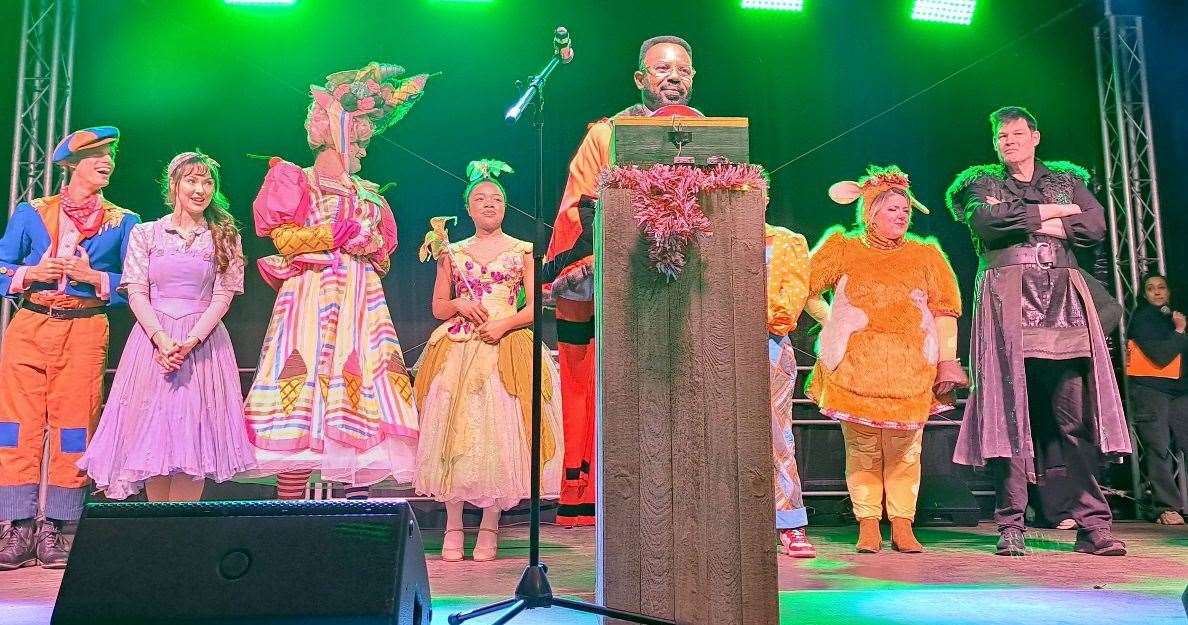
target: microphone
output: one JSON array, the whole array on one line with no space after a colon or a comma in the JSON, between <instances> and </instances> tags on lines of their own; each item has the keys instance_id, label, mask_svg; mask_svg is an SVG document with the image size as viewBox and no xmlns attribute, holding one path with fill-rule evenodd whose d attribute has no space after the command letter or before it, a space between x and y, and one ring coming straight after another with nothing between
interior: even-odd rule
<instances>
[{"instance_id":1,"label":"microphone","mask_svg":"<svg viewBox=\"0 0 1188 625\"><path fill-rule=\"evenodd\" d=\"M565 27L559 26L554 33L554 53L540 73L532 76L528 85L518 99L505 114L505 121L509 124L515 124L526 110L539 96L546 82L558 65L569 63L574 56L568 31Z\"/></svg>"},{"instance_id":2,"label":"microphone","mask_svg":"<svg viewBox=\"0 0 1188 625\"><path fill-rule=\"evenodd\" d=\"M1172 310L1169 306L1165 305L1164 305L1159 308L1161 313L1168 316L1172 315Z\"/></svg>"},{"instance_id":3,"label":"microphone","mask_svg":"<svg viewBox=\"0 0 1188 625\"><path fill-rule=\"evenodd\" d=\"M555 53L560 57L563 64L569 64L573 59L574 53L571 44L571 40L567 29L563 26L558 26L554 34L553 44Z\"/></svg>"}]
</instances>

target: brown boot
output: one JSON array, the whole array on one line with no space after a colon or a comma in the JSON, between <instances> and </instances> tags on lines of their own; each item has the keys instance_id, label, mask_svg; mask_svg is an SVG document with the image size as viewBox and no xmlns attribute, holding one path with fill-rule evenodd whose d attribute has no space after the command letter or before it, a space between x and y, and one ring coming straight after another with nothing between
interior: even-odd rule
<instances>
[{"instance_id":1,"label":"brown boot","mask_svg":"<svg viewBox=\"0 0 1188 625\"><path fill-rule=\"evenodd\" d=\"M35 565L37 561L34 538L37 522L33 519L18 520L0 522L0 571L13 570L28 566Z\"/></svg>"},{"instance_id":2,"label":"brown boot","mask_svg":"<svg viewBox=\"0 0 1188 625\"><path fill-rule=\"evenodd\" d=\"M48 519L43 519L38 522L35 538L35 552L43 568L52 569L62 569L66 567L69 554L69 546L62 533L62 522Z\"/></svg>"},{"instance_id":3,"label":"brown boot","mask_svg":"<svg viewBox=\"0 0 1188 625\"><path fill-rule=\"evenodd\" d=\"M904 518L890 518L892 531L891 536L892 548L897 551L903 553L920 553L925 550L915 537L912 528L912 520Z\"/></svg>"},{"instance_id":4,"label":"brown boot","mask_svg":"<svg viewBox=\"0 0 1188 625\"><path fill-rule=\"evenodd\" d=\"M877 553L881 548L882 539L881 530L878 518L859 518L859 534L856 549L858 553Z\"/></svg>"}]
</instances>

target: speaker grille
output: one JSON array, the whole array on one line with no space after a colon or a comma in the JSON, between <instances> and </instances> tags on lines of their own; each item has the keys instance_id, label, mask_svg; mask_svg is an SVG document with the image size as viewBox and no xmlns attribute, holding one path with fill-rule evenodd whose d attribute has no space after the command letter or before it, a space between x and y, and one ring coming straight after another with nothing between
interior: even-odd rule
<instances>
[{"instance_id":1,"label":"speaker grille","mask_svg":"<svg viewBox=\"0 0 1188 625\"><path fill-rule=\"evenodd\" d=\"M366 500L279 500L245 501L159 502L95 503L86 505L85 516L93 518L157 518L182 517L280 516L338 516L399 514L408 504L402 499Z\"/></svg>"}]
</instances>

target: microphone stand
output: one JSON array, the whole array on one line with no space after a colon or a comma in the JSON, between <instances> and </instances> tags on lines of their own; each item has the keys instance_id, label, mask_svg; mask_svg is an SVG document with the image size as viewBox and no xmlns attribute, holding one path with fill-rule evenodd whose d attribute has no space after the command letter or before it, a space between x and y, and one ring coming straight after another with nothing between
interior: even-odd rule
<instances>
[{"instance_id":1,"label":"microphone stand","mask_svg":"<svg viewBox=\"0 0 1188 625\"><path fill-rule=\"evenodd\" d=\"M527 609L559 607L645 625L676 625L675 621L619 610L591 603L553 596L547 574L549 567L540 561L540 530L542 418L541 390L543 349L542 316L543 311L541 271L545 249L547 245L546 226L543 217L544 191L544 147L543 88L551 74L563 60L558 50L540 73L532 77L523 94L507 112L504 120L514 125L529 106L533 108L533 126L536 132L537 154L537 177L535 195L535 231L533 245L533 348L530 463L530 517L529 562L517 586L513 597L464 612L450 614L447 620L450 625L457 625L486 614L508 610L491 625L504 625Z\"/></svg>"}]
</instances>

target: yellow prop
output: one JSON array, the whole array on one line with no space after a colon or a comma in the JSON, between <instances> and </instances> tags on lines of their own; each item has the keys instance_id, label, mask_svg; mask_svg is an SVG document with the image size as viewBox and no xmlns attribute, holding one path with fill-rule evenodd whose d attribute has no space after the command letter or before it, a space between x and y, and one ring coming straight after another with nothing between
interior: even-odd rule
<instances>
[{"instance_id":1,"label":"yellow prop","mask_svg":"<svg viewBox=\"0 0 1188 625\"><path fill-rule=\"evenodd\" d=\"M426 233L423 243L419 250L419 261L426 262L431 258L437 261L442 251L449 245L448 234L446 224L452 221L457 224L457 216L438 216L430 219L430 231Z\"/></svg>"}]
</instances>

